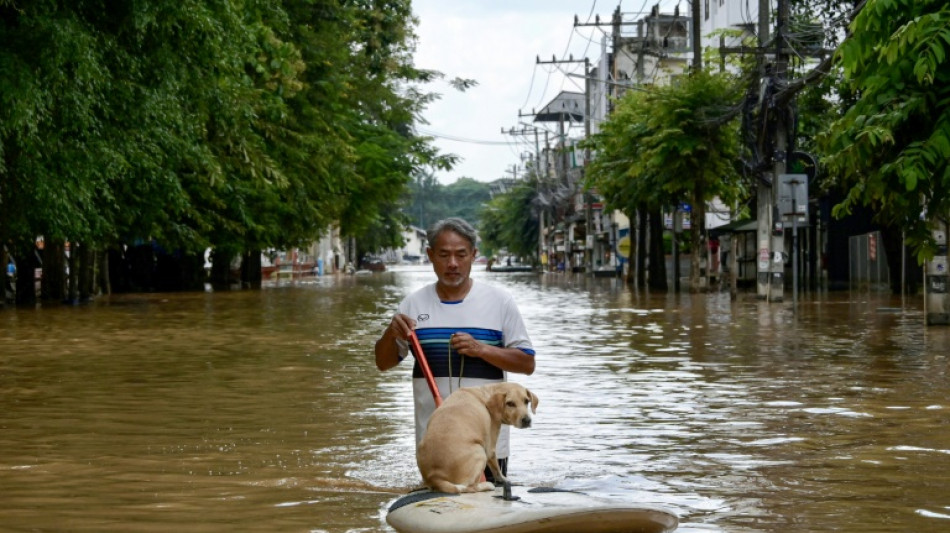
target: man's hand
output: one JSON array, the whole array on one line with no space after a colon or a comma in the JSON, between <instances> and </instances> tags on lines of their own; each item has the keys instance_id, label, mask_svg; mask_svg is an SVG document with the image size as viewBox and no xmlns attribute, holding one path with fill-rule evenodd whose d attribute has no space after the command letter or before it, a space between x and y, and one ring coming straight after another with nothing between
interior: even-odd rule
<instances>
[{"instance_id":1,"label":"man's hand","mask_svg":"<svg viewBox=\"0 0 950 533\"><path fill-rule=\"evenodd\" d=\"M416 324L415 320L404 314L398 314L394 315L388 328L396 339L408 340Z\"/></svg>"},{"instance_id":2,"label":"man's hand","mask_svg":"<svg viewBox=\"0 0 950 533\"><path fill-rule=\"evenodd\" d=\"M459 332L452 334L450 340L451 349L459 353L471 357L482 358L483 348L488 346L477 340L468 333Z\"/></svg>"},{"instance_id":3,"label":"man's hand","mask_svg":"<svg viewBox=\"0 0 950 533\"><path fill-rule=\"evenodd\" d=\"M381 370L386 370L395 366L400 362L400 346L404 349L408 349L407 342L415 327L416 323L413 319L406 315L397 313L392 319L389 325L375 344L375 358L377 367Z\"/></svg>"},{"instance_id":4,"label":"man's hand","mask_svg":"<svg viewBox=\"0 0 950 533\"><path fill-rule=\"evenodd\" d=\"M509 348L492 346L479 341L466 332L455 332L450 339L450 347L455 351L466 356L482 359L491 364L503 370L529 375L533 373L535 368L535 362L534 357L516 348Z\"/></svg>"}]
</instances>

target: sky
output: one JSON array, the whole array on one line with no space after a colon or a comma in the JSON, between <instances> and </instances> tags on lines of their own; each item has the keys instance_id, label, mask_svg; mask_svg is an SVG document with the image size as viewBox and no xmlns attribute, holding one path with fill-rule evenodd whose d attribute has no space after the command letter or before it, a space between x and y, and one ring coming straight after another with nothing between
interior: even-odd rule
<instances>
[{"instance_id":1,"label":"sky","mask_svg":"<svg viewBox=\"0 0 950 533\"><path fill-rule=\"evenodd\" d=\"M526 138L501 133L534 125L532 116L520 116L540 109L562 91L583 92L583 80L566 74L582 75L583 63L558 65L537 64L538 56L544 61L573 58L582 61L586 55L595 66L601 55L601 44L610 27L574 27L575 14L581 23L593 22L598 14L602 23L608 23L618 4L628 19L634 12L647 11L659 1L662 11L672 10L677 0L630 0L624 1L566 0L413 0L413 9L418 20L415 62L417 67L442 72L446 79L428 85L426 89L441 95L440 99L430 104L423 115L428 124L419 125L418 133L433 136L435 145L443 152L457 154L461 159L453 170L435 172L441 184L450 184L463 176L487 183L510 175L513 164L523 168L522 155L535 150L533 136ZM445 81L457 78L475 79L478 85L463 92L456 91ZM681 10L687 13L689 1L681 0ZM583 130L578 128L571 132L573 136L582 136Z\"/></svg>"}]
</instances>

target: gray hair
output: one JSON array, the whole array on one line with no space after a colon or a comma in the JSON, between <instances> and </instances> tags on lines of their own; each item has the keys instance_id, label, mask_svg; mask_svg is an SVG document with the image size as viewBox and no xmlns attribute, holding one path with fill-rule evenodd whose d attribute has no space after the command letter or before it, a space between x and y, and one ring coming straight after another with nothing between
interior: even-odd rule
<instances>
[{"instance_id":1,"label":"gray hair","mask_svg":"<svg viewBox=\"0 0 950 533\"><path fill-rule=\"evenodd\" d=\"M474 228L467 222L461 218L451 217L436 222L431 226L427 232L427 239L429 248L434 248L437 237L445 231L453 231L468 240L473 250L476 246L477 235Z\"/></svg>"}]
</instances>

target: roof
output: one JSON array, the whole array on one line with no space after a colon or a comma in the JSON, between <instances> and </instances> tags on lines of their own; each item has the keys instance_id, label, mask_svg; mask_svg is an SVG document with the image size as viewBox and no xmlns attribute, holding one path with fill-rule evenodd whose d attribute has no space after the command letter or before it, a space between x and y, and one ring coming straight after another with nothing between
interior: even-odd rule
<instances>
[{"instance_id":1,"label":"roof","mask_svg":"<svg viewBox=\"0 0 950 533\"><path fill-rule=\"evenodd\" d=\"M585 110L584 93L562 91L538 112L535 114L534 122L556 122L564 120L572 120L578 122L584 121Z\"/></svg>"}]
</instances>

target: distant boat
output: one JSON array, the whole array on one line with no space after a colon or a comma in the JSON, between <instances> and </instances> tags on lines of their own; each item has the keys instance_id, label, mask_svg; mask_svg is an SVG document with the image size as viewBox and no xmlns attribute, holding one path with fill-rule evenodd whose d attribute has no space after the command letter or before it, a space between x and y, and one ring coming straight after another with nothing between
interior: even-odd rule
<instances>
[{"instance_id":1,"label":"distant boat","mask_svg":"<svg viewBox=\"0 0 950 533\"><path fill-rule=\"evenodd\" d=\"M505 265L499 266L495 266L493 265L490 271L491 272L507 273L514 272L530 272L534 271L534 267L527 265L515 265L509 266Z\"/></svg>"},{"instance_id":2,"label":"distant boat","mask_svg":"<svg viewBox=\"0 0 950 533\"><path fill-rule=\"evenodd\" d=\"M531 272L535 270L533 266L524 264L510 257L509 257L504 260L495 262L491 262L486 266L486 270L492 272L499 272L503 273L512 272Z\"/></svg>"}]
</instances>

